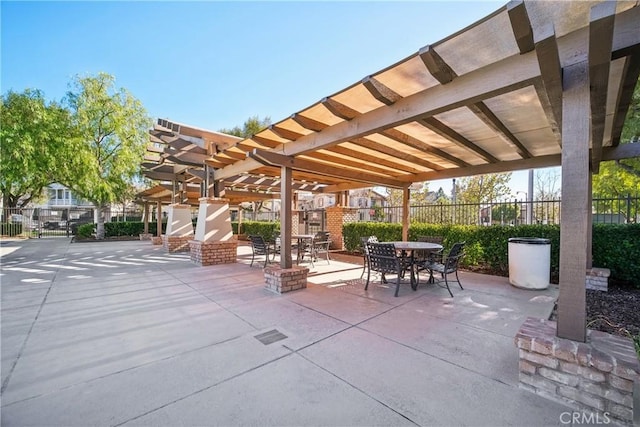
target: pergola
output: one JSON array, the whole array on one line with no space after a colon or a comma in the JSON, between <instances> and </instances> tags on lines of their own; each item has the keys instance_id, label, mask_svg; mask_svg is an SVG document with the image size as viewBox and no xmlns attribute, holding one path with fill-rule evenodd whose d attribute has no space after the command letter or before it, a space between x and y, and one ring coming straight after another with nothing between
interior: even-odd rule
<instances>
[{"instance_id":1,"label":"pergola","mask_svg":"<svg viewBox=\"0 0 640 427\"><path fill-rule=\"evenodd\" d=\"M157 168L171 164L174 175L183 173L203 182L203 194L219 196L225 187L227 198L240 183L247 183L243 191L278 192L282 202L282 254L290 254L292 203L293 193L300 185L311 185L314 191L340 193L349 189L376 185L404 189L403 237L408 237L409 187L414 182L562 165L562 210L560 256L560 294L558 304L558 337L585 341L585 270L591 264L591 177L602 161L640 156L640 144L620 144L620 135L640 69L640 9L635 1L601 2L568 1L564 2L513 1L476 23L436 43L424 47L416 53L341 90L243 140L201 133L198 137L210 143L201 147L189 139L190 128L166 121L156 127L151 136L168 145L161 154L168 163L155 163ZM281 268L291 268L291 256L282 256ZM161 178L162 170L150 168L147 176ZM262 189L256 181L271 179Z\"/></svg>"}]
</instances>

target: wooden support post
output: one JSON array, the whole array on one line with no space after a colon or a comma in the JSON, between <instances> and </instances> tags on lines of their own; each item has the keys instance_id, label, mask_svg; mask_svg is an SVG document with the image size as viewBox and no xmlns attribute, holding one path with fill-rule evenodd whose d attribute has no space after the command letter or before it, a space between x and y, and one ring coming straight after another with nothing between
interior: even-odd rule
<instances>
[{"instance_id":1,"label":"wooden support post","mask_svg":"<svg viewBox=\"0 0 640 427\"><path fill-rule=\"evenodd\" d=\"M405 187L402 191L403 191L402 209L402 238L403 242L408 240L408 233L410 218L409 208L410 192L409 188Z\"/></svg>"},{"instance_id":2,"label":"wooden support post","mask_svg":"<svg viewBox=\"0 0 640 427\"><path fill-rule=\"evenodd\" d=\"M280 265L282 269L288 269L292 268L292 260L291 253L292 247L291 243L292 229L292 203L293 197L292 184L293 178L292 169L284 166L281 169L281 216L280 220L281 224L281 242L280 255L281 261Z\"/></svg>"},{"instance_id":3,"label":"wooden support post","mask_svg":"<svg viewBox=\"0 0 640 427\"><path fill-rule=\"evenodd\" d=\"M586 341L586 300L585 277L587 262L586 249L588 245L590 208L589 204L590 174L589 168L590 116L590 97L588 73L588 65L586 61L565 68L563 73L562 132L562 208L560 230L560 287L559 291L557 333L558 337L581 342Z\"/></svg>"},{"instance_id":4,"label":"wooden support post","mask_svg":"<svg viewBox=\"0 0 640 427\"><path fill-rule=\"evenodd\" d=\"M182 183L181 197L180 199L182 204L189 204L188 195L188 184L186 180L183 180Z\"/></svg>"},{"instance_id":5,"label":"wooden support post","mask_svg":"<svg viewBox=\"0 0 640 427\"><path fill-rule=\"evenodd\" d=\"M144 234L148 234L149 230L149 211L150 211L148 202L145 202L144 205L144 231L143 229Z\"/></svg>"},{"instance_id":6,"label":"wooden support post","mask_svg":"<svg viewBox=\"0 0 640 427\"><path fill-rule=\"evenodd\" d=\"M156 235L157 237L161 237L162 233L162 205L161 201L157 201L157 213L156 218L157 230Z\"/></svg>"},{"instance_id":7,"label":"wooden support post","mask_svg":"<svg viewBox=\"0 0 640 427\"><path fill-rule=\"evenodd\" d=\"M225 186L223 181L215 181L213 185L213 191L214 197L219 198L224 198L225 196Z\"/></svg>"}]
</instances>

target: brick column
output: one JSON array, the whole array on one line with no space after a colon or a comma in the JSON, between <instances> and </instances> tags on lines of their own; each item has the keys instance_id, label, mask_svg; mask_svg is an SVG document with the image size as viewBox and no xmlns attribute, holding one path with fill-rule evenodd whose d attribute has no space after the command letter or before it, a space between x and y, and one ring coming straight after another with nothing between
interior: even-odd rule
<instances>
[{"instance_id":1,"label":"brick column","mask_svg":"<svg viewBox=\"0 0 640 427\"><path fill-rule=\"evenodd\" d=\"M355 222L357 215L357 209L353 208L347 208L339 206L331 207L326 209L327 215L327 230L330 234L331 240L331 249L344 250L343 228L343 224L347 222Z\"/></svg>"},{"instance_id":2,"label":"brick column","mask_svg":"<svg viewBox=\"0 0 640 427\"><path fill-rule=\"evenodd\" d=\"M168 218L166 232L162 237L163 247L169 252L185 252L190 250L189 245L189 241L193 239L194 233L193 225L191 219L191 208L189 205L177 204L169 205L168 212Z\"/></svg>"},{"instance_id":3,"label":"brick column","mask_svg":"<svg viewBox=\"0 0 640 427\"><path fill-rule=\"evenodd\" d=\"M279 294L301 289L307 288L307 277L309 269L306 267L296 265L288 269L283 269L278 265L271 264L264 268L265 283L265 288Z\"/></svg>"},{"instance_id":4,"label":"brick column","mask_svg":"<svg viewBox=\"0 0 640 427\"><path fill-rule=\"evenodd\" d=\"M638 412L640 408L634 408L634 383L640 384L640 364L631 339L587 329L587 343L556 337L556 322L528 317L514 339L519 350L519 375L520 387L554 400L568 404L580 410L605 414L609 417L628 423L633 422L634 410Z\"/></svg>"},{"instance_id":5,"label":"brick column","mask_svg":"<svg viewBox=\"0 0 640 427\"><path fill-rule=\"evenodd\" d=\"M189 241L189 248L192 262L202 266L231 263L237 262L237 238L233 236L229 208L229 200L224 198L203 197L199 199L200 204L199 206L198 219L194 239Z\"/></svg>"}]
</instances>

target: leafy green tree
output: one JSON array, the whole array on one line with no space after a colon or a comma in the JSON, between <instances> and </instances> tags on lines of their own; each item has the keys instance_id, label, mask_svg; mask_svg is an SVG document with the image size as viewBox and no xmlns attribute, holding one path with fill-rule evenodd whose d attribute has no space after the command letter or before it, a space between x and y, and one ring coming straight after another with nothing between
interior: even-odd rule
<instances>
[{"instance_id":1,"label":"leafy green tree","mask_svg":"<svg viewBox=\"0 0 640 427\"><path fill-rule=\"evenodd\" d=\"M68 111L55 102L47 103L41 91L28 89L21 93L10 91L0 98L0 190L5 208L23 207L42 196L44 188L56 181L57 173L64 165L67 139L72 136Z\"/></svg>"},{"instance_id":2,"label":"leafy green tree","mask_svg":"<svg viewBox=\"0 0 640 427\"><path fill-rule=\"evenodd\" d=\"M511 177L511 173L500 173L498 174L490 174L467 177L457 180L456 187L456 199L457 203L462 203L475 204L486 203L503 198L509 195L511 191L509 187L509 182Z\"/></svg>"},{"instance_id":3,"label":"leafy green tree","mask_svg":"<svg viewBox=\"0 0 640 427\"><path fill-rule=\"evenodd\" d=\"M271 120L268 116L263 119L260 119L259 116L254 116L247 119L244 123L242 127L236 126L230 129L223 129L219 130L219 132L244 138L248 138L262 130L270 125L271 125Z\"/></svg>"},{"instance_id":4,"label":"leafy green tree","mask_svg":"<svg viewBox=\"0 0 640 427\"><path fill-rule=\"evenodd\" d=\"M73 81L67 94L66 101L72 116L72 123L76 130L77 137L72 140L74 154L69 160L68 165L60 182L81 197L93 203L97 210L97 239L104 239L104 212L106 207L120 200L120 195L125 193L137 176L149 138L148 131L151 125L151 121L141 103L124 88L116 88L114 76L101 72L98 76L76 77Z\"/></svg>"},{"instance_id":5,"label":"leafy green tree","mask_svg":"<svg viewBox=\"0 0 640 427\"><path fill-rule=\"evenodd\" d=\"M598 174L593 176L593 194L600 197L620 197L628 194L637 195L640 191L640 158L635 158L616 161L601 162L600 169ZM626 118L621 137L621 144L634 142L640 144L640 83L637 83L635 88Z\"/></svg>"}]
</instances>

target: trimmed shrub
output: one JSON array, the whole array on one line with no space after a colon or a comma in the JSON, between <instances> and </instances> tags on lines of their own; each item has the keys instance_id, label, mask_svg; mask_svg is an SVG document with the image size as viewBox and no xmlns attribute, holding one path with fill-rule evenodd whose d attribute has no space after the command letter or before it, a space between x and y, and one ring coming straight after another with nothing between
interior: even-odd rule
<instances>
[{"instance_id":1,"label":"trimmed shrub","mask_svg":"<svg viewBox=\"0 0 640 427\"><path fill-rule=\"evenodd\" d=\"M260 235L267 241L271 241L276 233L280 231L280 226L279 222L271 222L249 221L242 221L240 229L241 227L240 233L248 235ZM236 228L237 230L237 223Z\"/></svg>"},{"instance_id":2,"label":"trimmed shrub","mask_svg":"<svg viewBox=\"0 0 640 427\"><path fill-rule=\"evenodd\" d=\"M95 224L91 223L86 223L88 224L83 224L78 226L77 229L77 236L83 238L88 238L92 237L95 230Z\"/></svg>"}]
</instances>

